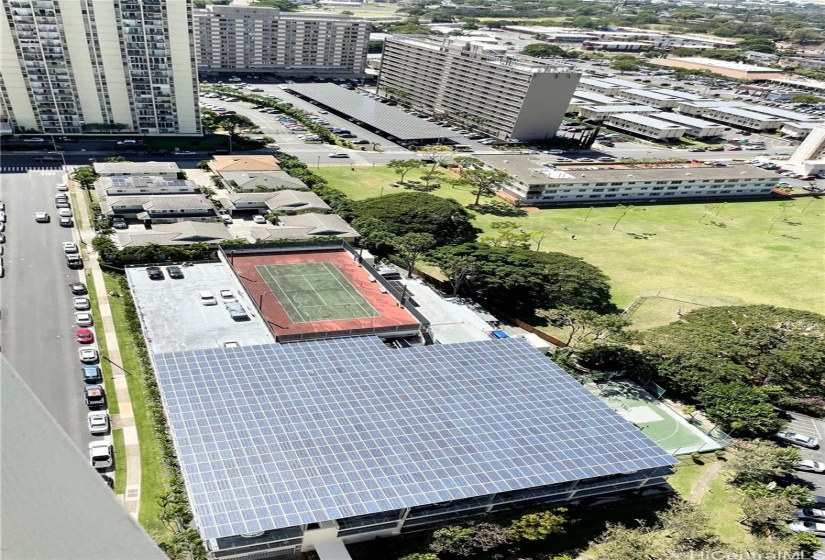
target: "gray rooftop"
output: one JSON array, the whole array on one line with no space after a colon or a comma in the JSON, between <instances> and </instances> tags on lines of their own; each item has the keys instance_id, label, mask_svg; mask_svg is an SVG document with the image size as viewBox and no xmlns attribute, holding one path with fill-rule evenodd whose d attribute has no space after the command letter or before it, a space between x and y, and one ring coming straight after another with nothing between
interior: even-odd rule
<instances>
[{"instance_id":1,"label":"gray rooftop","mask_svg":"<svg viewBox=\"0 0 825 560\"><path fill-rule=\"evenodd\" d=\"M617 168L616 164L596 169L575 169L571 167L560 168L559 178L553 179L544 174L548 169L526 158L503 155L483 155L476 157L491 167L504 170L524 184L590 184L598 182L622 182L668 181L676 180L681 176L692 179L777 178L775 173L749 165L740 165L720 168L703 166L693 167L678 167L674 166L653 168Z\"/></svg>"},{"instance_id":2,"label":"gray rooftop","mask_svg":"<svg viewBox=\"0 0 825 560\"><path fill-rule=\"evenodd\" d=\"M719 113L762 121L771 122L780 122L783 120L778 117L750 110L747 108L725 107L719 107L712 110Z\"/></svg>"},{"instance_id":3,"label":"gray rooftop","mask_svg":"<svg viewBox=\"0 0 825 560\"><path fill-rule=\"evenodd\" d=\"M455 133L440 126L403 112L399 109L379 102L333 84L289 84L288 89L305 96L329 108L347 115L352 118L402 140L433 139L451 137Z\"/></svg>"},{"instance_id":4,"label":"gray rooftop","mask_svg":"<svg viewBox=\"0 0 825 560\"><path fill-rule=\"evenodd\" d=\"M691 100L679 104L679 106L685 106L701 108L735 107L745 107L747 104L741 101L730 101L708 100Z\"/></svg>"},{"instance_id":5,"label":"gray rooftop","mask_svg":"<svg viewBox=\"0 0 825 560\"><path fill-rule=\"evenodd\" d=\"M143 325L150 352L169 352L222 347L227 342L236 342L242 346L274 342L274 337L264 322L256 313L254 304L247 299L246 292L240 282L226 263L204 263L182 268L184 279L167 279L159 281L149 279L144 267L127 267L126 273ZM201 304L198 291L210 291L217 299L222 289L230 289L250 315L250 321L233 321L223 304L205 306Z\"/></svg>"},{"instance_id":6,"label":"gray rooftop","mask_svg":"<svg viewBox=\"0 0 825 560\"><path fill-rule=\"evenodd\" d=\"M618 104L625 103L625 101L609 96L589 91L577 89L574 93L574 98L604 104Z\"/></svg>"},{"instance_id":7,"label":"gray rooftop","mask_svg":"<svg viewBox=\"0 0 825 560\"><path fill-rule=\"evenodd\" d=\"M527 342L514 338L390 350L376 336L154 354L155 369L195 519L206 540L562 483L668 467L677 461Z\"/></svg>"},{"instance_id":8,"label":"gray rooftop","mask_svg":"<svg viewBox=\"0 0 825 560\"><path fill-rule=\"evenodd\" d=\"M659 110L653 107L641 105L616 105L614 106L605 106L587 107L586 110L601 113L622 113L645 112L655 112Z\"/></svg>"},{"instance_id":9,"label":"gray rooftop","mask_svg":"<svg viewBox=\"0 0 825 560\"><path fill-rule=\"evenodd\" d=\"M611 115L611 119L615 118L632 121L634 123L651 128L662 130L686 130L685 128L674 123L664 121L656 118L652 118L633 113L620 113L622 114Z\"/></svg>"},{"instance_id":10,"label":"gray rooftop","mask_svg":"<svg viewBox=\"0 0 825 560\"><path fill-rule=\"evenodd\" d=\"M164 245L180 245L204 242L213 243L233 239L233 235L223 223L215 222L203 222L191 220L184 220L168 224L153 224L152 230L145 230L117 231L118 240L121 247L140 246L151 244Z\"/></svg>"},{"instance_id":11,"label":"gray rooftop","mask_svg":"<svg viewBox=\"0 0 825 560\"><path fill-rule=\"evenodd\" d=\"M655 92L670 96L676 98L684 100L693 100L697 101L706 100L704 96L680 90L673 90L664 88L658 89L654 88L649 90Z\"/></svg>"},{"instance_id":12,"label":"gray rooftop","mask_svg":"<svg viewBox=\"0 0 825 560\"><path fill-rule=\"evenodd\" d=\"M672 112L659 112L648 116L696 128L719 128L725 126L718 123L692 117Z\"/></svg>"},{"instance_id":13,"label":"gray rooftop","mask_svg":"<svg viewBox=\"0 0 825 560\"><path fill-rule=\"evenodd\" d=\"M307 189L306 185L300 179L293 177L284 171L263 171L261 172L225 172L221 173L221 177L227 181L233 181L237 184L239 189L248 189L253 188L259 185L270 188L286 187L292 189Z\"/></svg>"},{"instance_id":14,"label":"gray rooftop","mask_svg":"<svg viewBox=\"0 0 825 560\"><path fill-rule=\"evenodd\" d=\"M658 100L676 100L677 98L673 96L668 93L663 93L651 90L645 89L628 89L620 92L619 91L619 95L624 94L628 94L640 96Z\"/></svg>"},{"instance_id":15,"label":"gray rooftop","mask_svg":"<svg viewBox=\"0 0 825 560\"><path fill-rule=\"evenodd\" d=\"M751 111L781 118L789 121L804 122L822 122L822 117L818 116L813 116L794 111L787 110L759 105L748 105L747 109Z\"/></svg>"},{"instance_id":16,"label":"gray rooftop","mask_svg":"<svg viewBox=\"0 0 825 560\"><path fill-rule=\"evenodd\" d=\"M100 175L117 174L142 175L153 175L173 173L177 173L179 169L178 165L174 162L95 162L93 165L95 172Z\"/></svg>"}]
</instances>

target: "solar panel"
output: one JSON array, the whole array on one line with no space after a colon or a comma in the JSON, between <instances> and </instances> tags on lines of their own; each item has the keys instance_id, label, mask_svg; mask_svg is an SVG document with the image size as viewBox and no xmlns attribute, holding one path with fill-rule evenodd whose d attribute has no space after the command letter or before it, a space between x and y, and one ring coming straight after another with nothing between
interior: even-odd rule
<instances>
[{"instance_id":1,"label":"solar panel","mask_svg":"<svg viewBox=\"0 0 825 560\"><path fill-rule=\"evenodd\" d=\"M508 491L671 465L674 459L522 339L506 339L390 350L378 338L365 337L201 350L155 355L156 371L194 513L204 538L210 539Z\"/></svg>"}]
</instances>

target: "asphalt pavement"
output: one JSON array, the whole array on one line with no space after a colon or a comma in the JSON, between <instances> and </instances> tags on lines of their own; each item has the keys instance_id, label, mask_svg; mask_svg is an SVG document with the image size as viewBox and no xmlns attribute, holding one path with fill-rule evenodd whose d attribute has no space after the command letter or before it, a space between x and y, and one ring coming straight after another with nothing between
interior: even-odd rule
<instances>
[{"instance_id":1,"label":"asphalt pavement","mask_svg":"<svg viewBox=\"0 0 825 560\"><path fill-rule=\"evenodd\" d=\"M53 197L62 175L60 170L1 175L0 180L0 197L6 204L5 278L0 279L0 339L4 355L84 454L91 439L86 424L87 411L83 398L83 384L74 333L76 329L72 299L68 284L78 280L85 281L83 272L67 268L61 242L72 240L73 229L59 226ZM33 213L46 210L51 217L51 223L35 223Z\"/></svg>"}]
</instances>

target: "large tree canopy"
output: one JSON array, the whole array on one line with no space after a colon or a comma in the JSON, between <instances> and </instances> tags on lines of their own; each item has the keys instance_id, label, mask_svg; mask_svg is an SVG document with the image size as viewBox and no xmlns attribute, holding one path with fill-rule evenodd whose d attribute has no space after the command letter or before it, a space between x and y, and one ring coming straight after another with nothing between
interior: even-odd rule
<instances>
[{"instance_id":1,"label":"large tree canopy","mask_svg":"<svg viewBox=\"0 0 825 560\"><path fill-rule=\"evenodd\" d=\"M714 307L695 310L683 316L682 320L647 332L645 349L676 367L666 368L672 386L682 392L693 394L713 383L727 383L739 381L752 386L776 385L784 389L787 394L797 397L825 396L825 317L816 313L762 305L751 306Z\"/></svg>"},{"instance_id":2,"label":"large tree canopy","mask_svg":"<svg viewBox=\"0 0 825 560\"><path fill-rule=\"evenodd\" d=\"M363 223L371 224L390 234L401 236L411 233L428 233L434 237L436 246L465 243L475 240L478 231L471 223L471 215L456 201L418 192L392 194L363 200L355 204L355 212L359 222L359 227L363 229ZM361 231L368 235L376 232L370 231Z\"/></svg>"},{"instance_id":3,"label":"large tree canopy","mask_svg":"<svg viewBox=\"0 0 825 560\"><path fill-rule=\"evenodd\" d=\"M607 278L600 270L579 258L560 253L546 253L511 247L496 247L482 243L474 243L453 247L444 247L434 252L434 261L458 257L469 259L471 271L464 281L480 298L501 309L516 312L532 312L538 309L569 307L605 311L610 309L610 290Z\"/></svg>"}]
</instances>

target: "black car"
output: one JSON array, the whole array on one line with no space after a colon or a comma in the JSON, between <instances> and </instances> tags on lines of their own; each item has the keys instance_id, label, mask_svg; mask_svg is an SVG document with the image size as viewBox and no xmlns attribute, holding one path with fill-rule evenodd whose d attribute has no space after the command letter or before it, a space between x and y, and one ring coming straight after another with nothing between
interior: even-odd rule
<instances>
[{"instance_id":1,"label":"black car","mask_svg":"<svg viewBox=\"0 0 825 560\"><path fill-rule=\"evenodd\" d=\"M84 283L78 282L74 282L69 284L70 290L73 295L86 295L88 292L86 287Z\"/></svg>"},{"instance_id":2,"label":"black car","mask_svg":"<svg viewBox=\"0 0 825 560\"><path fill-rule=\"evenodd\" d=\"M146 271L150 279L156 280L160 280L164 278L162 270L158 267L153 266L147 268Z\"/></svg>"},{"instance_id":3,"label":"black car","mask_svg":"<svg viewBox=\"0 0 825 560\"><path fill-rule=\"evenodd\" d=\"M184 277L182 270L179 266L168 266L166 269L168 274L170 278L177 279L183 279Z\"/></svg>"}]
</instances>

